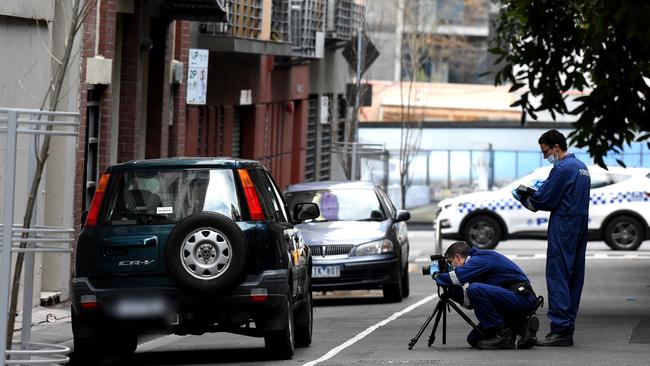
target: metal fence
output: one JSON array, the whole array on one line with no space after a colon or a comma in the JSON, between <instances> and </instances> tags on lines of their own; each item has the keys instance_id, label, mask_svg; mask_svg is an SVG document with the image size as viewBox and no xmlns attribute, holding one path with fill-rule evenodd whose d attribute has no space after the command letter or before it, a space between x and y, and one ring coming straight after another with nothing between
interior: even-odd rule
<instances>
[{"instance_id":1,"label":"metal fence","mask_svg":"<svg viewBox=\"0 0 650 366\"><path fill-rule=\"evenodd\" d=\"M19 109L0 109L0 134L5 135L4 174L4 199L0 266L0 366L11 365L58 364L67 363L70 359L65 355L71 350L67 347L31 341L31 332L35 260L34 253L71 253L73 228L40 226L36 225L26 228L14 223L14 210L16 183L17 144L19 135L34 136L32 147L37 150L38 138L45 135L62 137L78 135L79 113L53 112ZM13 342L12 349L6 349L8 317L9 308L12 253L24 252L23 309L23 316L20 342ZM31 181L34 169L29 169L31 177L26 180ZM30 160L29 165L35 164L35 158ZM74 177L74 172L70 172L70 177ZM27 182L18 182L19 185Z\"/></svg>"},{"instance_id":2,"label":"metal fence","mask_svg":"<svg viewBox=\"0 0 650 366\"><path fill-rule=\"evenodd\" d=\"M436 149L422 151L413 159L410 170L412 182L407 195L407 207L414 207L424 205L461 194L471 192L489 190L504 186L540 167L548 165L539 151L492 150L488 149L467 150ZM362 179L370 180L377 184L386 185L392 199L398 199L399 187L399 151L388 150L388 162L368 160L360 166ZM650 167L650 152L639 146L615 158L609 157L605 159L606 165L618 166L616 159L620 159L629 167ZM579 150L575 152L577 158L589 165L594 163L586 152Z\"/></svg>"}]
</instances>

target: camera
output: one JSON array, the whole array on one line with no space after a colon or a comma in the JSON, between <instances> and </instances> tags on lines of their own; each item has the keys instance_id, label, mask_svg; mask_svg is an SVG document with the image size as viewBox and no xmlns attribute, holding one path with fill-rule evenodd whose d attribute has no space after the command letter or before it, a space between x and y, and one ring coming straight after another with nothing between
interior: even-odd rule
<instances>
[{"instance_id":1,"label":"camera","mask_svg":"<svg viewBox=\"0 0 650 366\"><path fill-rule=\"evenodd\" d=\"M431 255L430 258L432 262L430 266L424 266L421 268L423 276L432 276L436 273L445 273L449 271L449 265L446 258L442 255Z\"/></svg>"}]
</instances>

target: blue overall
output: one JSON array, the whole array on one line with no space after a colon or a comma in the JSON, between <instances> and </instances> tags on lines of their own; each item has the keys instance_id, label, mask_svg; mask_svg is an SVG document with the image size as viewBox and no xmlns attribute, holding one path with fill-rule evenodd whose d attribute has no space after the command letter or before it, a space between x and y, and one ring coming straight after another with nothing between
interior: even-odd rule
<instances>
[{"instance_id":1,"label":"blue overall","mask_svg":"<svg viewBox=\"0 0 650 366\"><path fill-rule=\"evenodd\" d=\"M551 332L559 334L573 334L584 280L585 266L585 255L588 236L588 216L590 192L590 177L586 166L572 154L567 154L564 158L556 162L547 179L538 191L522 202L528 209L535 210L551 211L548 228L548 239L546 273L548 293L548 317L551 322Z\"/></svg>"},{"instance_id":2,"label":"blue overall","mask_svg":"<svg viewBox=\"0 0 650 366\"><path fill-rule=\"evenodd\" d=\"M450 298L468 308L473 307L480 327L485 330L493 330L515 321L519 321L532 313L535 309L536 299L533 293L517 293L510 288L510 284L517 283L529 283L529 280L519 266L501 254L495 251L472 248L463 266L456 267L452 272L439 274L436 278L437 284L449 288ZM473 331L468 337L468 342L472 343L472 338L478 336Z\"/></svg>"}]
</instances>

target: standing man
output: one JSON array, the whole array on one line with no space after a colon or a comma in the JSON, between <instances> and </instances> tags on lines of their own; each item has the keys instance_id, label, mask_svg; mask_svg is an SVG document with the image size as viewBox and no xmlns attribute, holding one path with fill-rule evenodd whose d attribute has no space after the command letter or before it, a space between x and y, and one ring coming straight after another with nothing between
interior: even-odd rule
<instances>
[{"instance_id":1,"label":"standing man","mask_svg":"<svg viewBox=\"0 0 650 366\"><path fill-rule=\"evenodd\" d=\"M588 234L588 216L590 193L590 176L586 166L571 153L567 153L566 137L557 130L550 130L541 135L538 141L542 154L553 166L547 179L539 189L528 197L522 197L521 201L524 206L533 211L542 210L551 212L548 227L548 239L546 273L548 293L548 317L551 322L551 332L543 339L537 342L537 346L572 346L575 321L579 306L584 281L585 265L585 256Z\"/></svg>"}]
</instances>

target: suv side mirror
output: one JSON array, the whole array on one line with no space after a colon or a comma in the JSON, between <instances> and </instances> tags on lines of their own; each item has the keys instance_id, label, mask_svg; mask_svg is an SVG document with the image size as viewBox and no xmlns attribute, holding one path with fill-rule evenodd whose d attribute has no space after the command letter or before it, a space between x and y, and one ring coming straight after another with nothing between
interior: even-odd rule
<instances>
[{"instance_id":1,"label":"suv side mirror","mask_svg":"<svg viewBox=\"0 0 650 366\"><path fill-rule=\"evenodd\" d=\"M295 206L294 210L294 214L293 216L297 222L302 222L305 220L314 219L320 216L320 210L317 204L313 203L300 203Z\"/></svg>"},{"instance_id":2,"label":"suv side mirror","mask_svg":"<svg viewBox=\"0 0 650 366\"><path fill-rule=\"evenodd\" d=\"M395 217L395 221L397 222L401 222L409 220L411 217L410 213L406 210L397 210Z\"/></svg>"}]
</instances>

